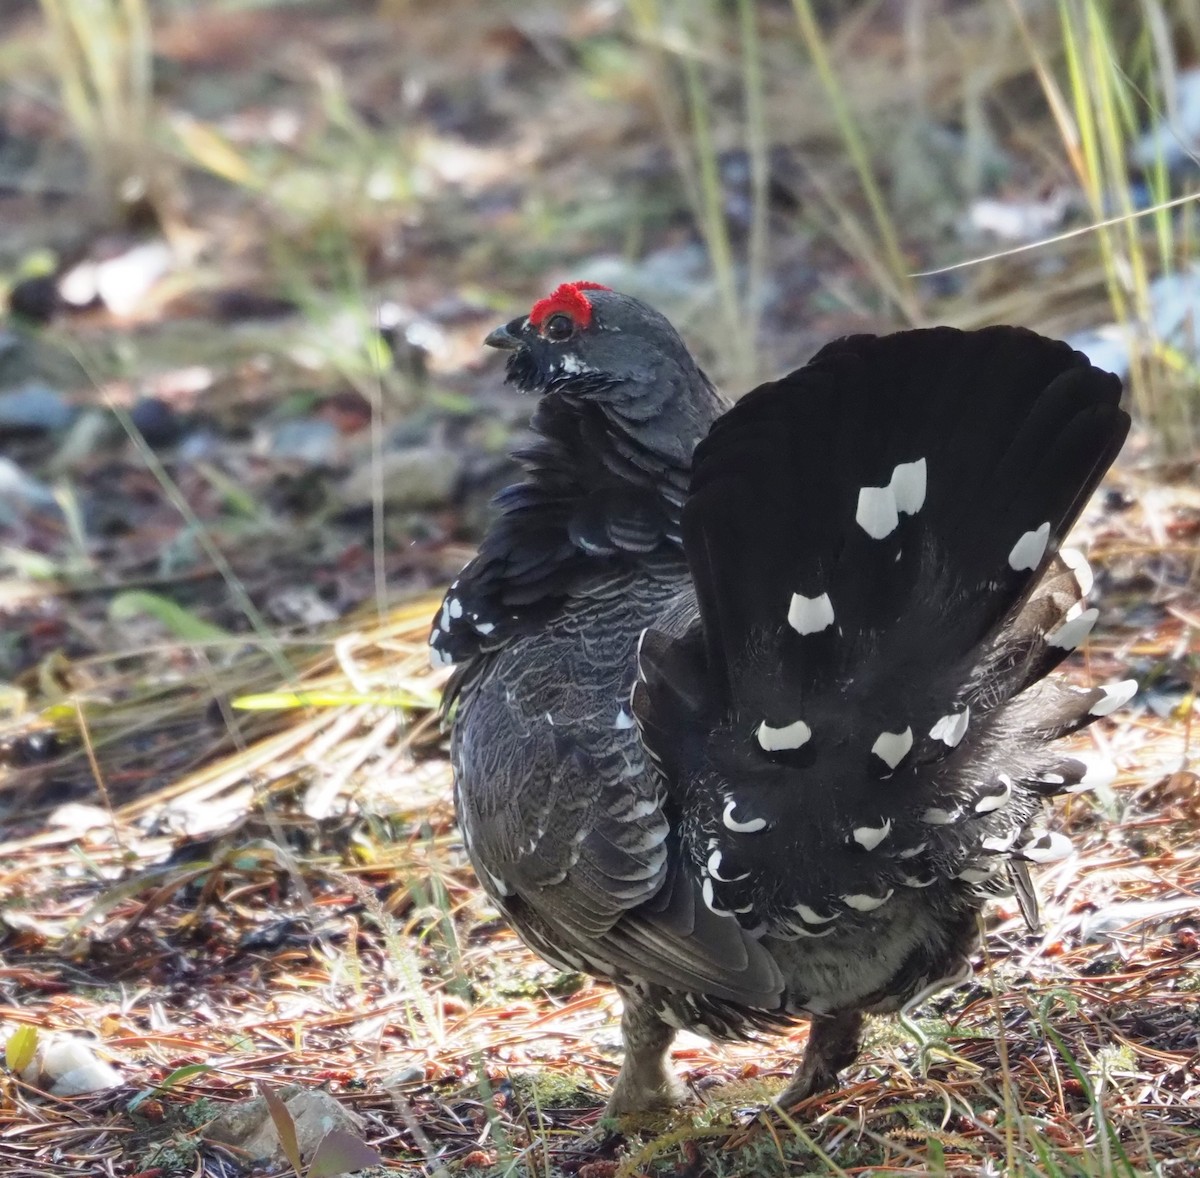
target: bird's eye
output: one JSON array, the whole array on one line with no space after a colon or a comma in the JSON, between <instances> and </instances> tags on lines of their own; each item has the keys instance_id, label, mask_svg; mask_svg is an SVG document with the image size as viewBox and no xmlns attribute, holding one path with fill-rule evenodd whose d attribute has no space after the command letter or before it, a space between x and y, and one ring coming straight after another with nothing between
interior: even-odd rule
<instances>
[{"instance_id":1,"label":"bird's eye","mask_svg":"<svg viewBox=\"0 0 1200 1178\"><path fill-rule=\"evenodd\" d=\"M542 330L543 337L553 342L561 342L567 340L574 334L576 327L575 321L568 315L563 313L559 313L551 316L544 324Z\"/></svg>"}]
</instances>

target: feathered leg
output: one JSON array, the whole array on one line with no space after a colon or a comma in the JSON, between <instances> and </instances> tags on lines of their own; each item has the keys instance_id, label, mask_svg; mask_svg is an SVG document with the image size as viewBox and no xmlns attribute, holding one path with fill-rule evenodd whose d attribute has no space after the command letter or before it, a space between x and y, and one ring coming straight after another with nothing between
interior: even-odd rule
<instances>
[{"instance_id":1,"label":"feathered leg","mask_svg":"<svg viewBox=\"0 0 1200 1178\"><path fill-rule=\"evenodd\" d=\"M670 1069L669 1049L677 1031L661 1020L650 1003L635 992L622 991L623 1007L621 1026L624 1049L624 1060L605 1109L606 1115L613 1116L673 1107L689 1099L689 1090Z\"/></svg>"}]
</instances>

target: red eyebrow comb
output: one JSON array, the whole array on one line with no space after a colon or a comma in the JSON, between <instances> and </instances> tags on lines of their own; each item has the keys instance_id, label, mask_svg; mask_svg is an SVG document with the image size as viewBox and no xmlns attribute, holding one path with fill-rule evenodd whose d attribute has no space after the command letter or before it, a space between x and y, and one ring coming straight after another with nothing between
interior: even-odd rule
<instances>
[{"instance_id":1,"label":"red eyebrow comb","mask_svg":"<svg viewBox=\"0 0 1200 1178\"><path fill-rule=\"evenodd\" d=\"M607 290L611 288L595 282L582 281L562 284L546 297L536 302L531 309L529 317L532 326L537 329L553 314L564 313L574 320L580 328L585 328L590 324L593 310L591 302L583 292L589 290Z\"/></svg>"}]
</instances>

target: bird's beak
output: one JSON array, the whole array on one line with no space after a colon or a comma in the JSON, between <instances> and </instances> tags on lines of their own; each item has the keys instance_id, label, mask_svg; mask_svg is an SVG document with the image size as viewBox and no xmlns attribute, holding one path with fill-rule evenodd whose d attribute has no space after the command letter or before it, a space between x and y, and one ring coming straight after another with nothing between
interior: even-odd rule
<instances>
[{"instance_id":1,"label":"bird's beak","mask_svg":"<svg viewBox=\"0 0 1200 1178\"><path fill-rule=\"evenodd\" d=\"M514 326L519 324L518 319L494 329L483 341L486 346L509 351L517 350L521 345L521 341L513 331Z\"/></svg>"}]
</instances>

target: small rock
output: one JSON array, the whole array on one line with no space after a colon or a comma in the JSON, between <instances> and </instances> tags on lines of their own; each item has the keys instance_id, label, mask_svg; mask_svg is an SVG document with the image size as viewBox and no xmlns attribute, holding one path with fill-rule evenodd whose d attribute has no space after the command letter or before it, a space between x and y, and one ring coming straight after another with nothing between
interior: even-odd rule
<instances>
[{"instance_id":1,"label":"small rock","mask_svg":"<svg viewBox=\"0 0 1200 1178\"><path fill-rule=\"evenodd\" d=\"M117 418L109 411L97 408L91 408L84 411L73 423L48 463L47 469L50 474L57 475L71 471L92 460L99 454L116 448L125 437L125 432Z\"/></svg>"},{"instance_id":2,"label":"small rock","mask_svg":"<svg viewBox=\"0 0 1200 1178\"><path fill-rule=\"evenodd\" d=\"M9 309L12 314L33 324L44 324L50 321L61 305L56 276L50 275L41 275L24 279L15 284L9 293Z\"/></svg>"},{"instance_id":3,"label":"small rock","mask_svg":"<svg viewBox=\"0 0 1200 1178\"><path fill-rule=\"evenodd\" d=\"M63 275L59 283L59 291L65 303L84 308L98 300L116 315L125 316L133 313L154 284L170 270L173 262L172 250L164 240L152 240L136 244L100 261L90 259L80 263Z\"/></svg>"},{"instance_id":4,"label":"small rock","mask_svg":"<svg viewBox=\"0 0 1200 1178\"><path fill-rule=\"evenodd\" d=\"M10 459L0 456L0 523L11 527L23 515L25 510L38 510L57 506L53 492L46 486L30 476Z\"/></svg>"},{"instance_id":5,"label":"small rock","mask_svg":"<svg viewBox=\"0 0 1200 1178\"><path fill-rule=\"evenodd\" d=\"M183 421L170 405L157 397L142 397L135 403L130 411L130 417L134 425L140 432L146 443L153 449L165 448L174 444L178 441L183 431Z\"/></svg>"},{"instance_id":6,"label":"small rock","mask_svg":"<svg viewBox=\"0 0 1200 1178\"><path fill-rule=\"evenodd\" d=\"M112 1065L100 1059L89 1042L73 1036L50 1035L39 1041L34 1057L20 1074L24 1080L54 1095L71 1096L101 1091L119 1086L122 1082L120 1074Z\"/></svg>"},{"instance_id":7,"label":"small rock","mask_svg":"<svg viewBox=\"0 0 1200 1178\"><path fill-rule=\"evenodd\" d=\"M450 500L456 491L460 474L460 459L454 452L441 446L433 445L385 453L379 461L379 470L372 461L364 461L345 479L341 489L344 502L349 506L373 503L381 483L383 500L390 507L402 510L412 510L441 506Z\"/></svg>"},{"instance_id":8,"label":"small rock","mask_svg":"<svg viewBox=\"0 0 1200 1178\"><path fill-rule=\"evenodd\" d=\"M59 430L69 425L76 415L76 410L61 392L37 381L30 381L17 388L0 393L0 428L30 433L41 433Z\"/></svg>"},{"instance_id":9,"label":"small rock","mask_svg":"<svg viewBox=\"0 0 1200 1178\"><path fill-rule=\"evenodd\" d=\"M338 458L340 436L336 425L330 421L317 418L302 418L265 426L256 433L254 448L258 453L277 460L299 461L314 466L326 466L334 464Z\"/></svg>"},{"instance_id":10,"label":"small rock","mask_svg":"<svg viewBox=\"0 0 1200 1178\"><path fill-rule=\"evenodd\" d=\"M307 1162L328 1133L340 1130L356 1134L362 1131L362 1120L325 1091L291 1086L278 1092L292 1118L301 1155ZM252 1159L269 1159L282 1165L287 1160L265 1098L260 1096L224 1108L216 1120L210 1123L206 1131L216 1139L236 1147Z\"/></svg>"}]
</instances>

